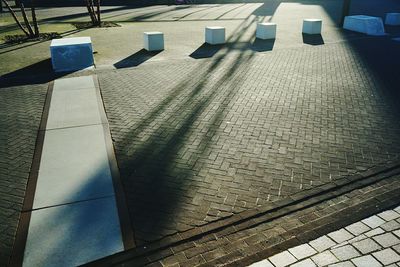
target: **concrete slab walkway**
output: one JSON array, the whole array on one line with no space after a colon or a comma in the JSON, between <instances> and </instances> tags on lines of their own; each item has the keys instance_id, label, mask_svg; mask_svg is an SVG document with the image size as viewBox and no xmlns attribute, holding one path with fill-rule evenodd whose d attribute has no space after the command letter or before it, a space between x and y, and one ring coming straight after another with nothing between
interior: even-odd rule
<instances>
[{"instance_id":1,"label":"concrete slab walkway","mask_svg":"<svg viewBox=\"0 0 400 267\"><path fill-rule=\"evenodd\" d=\"M23 261L23 266L75 266L121 251L124 247L113 184L113 178L107 150L107 142L111 142L105 134L105 127L107 122L99 93L92 76L55 80L52 92L36 187Z\"/></svg>"}]
</instances>

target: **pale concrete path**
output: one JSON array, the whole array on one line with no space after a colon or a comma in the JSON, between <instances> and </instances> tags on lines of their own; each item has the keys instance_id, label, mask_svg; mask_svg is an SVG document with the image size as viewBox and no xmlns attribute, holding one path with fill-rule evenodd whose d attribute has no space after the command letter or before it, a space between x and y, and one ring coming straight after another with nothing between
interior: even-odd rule
<instances>
[{"instance_id":1,"label":"pale concrete path","mask_svg":"<svg viewBox=\"0 0 400 267\"><path fill-rule=\"evenodd\" d=\"M107 122L98 89L96 89L92 76L56 80L54 84L45 134L36 189L23 262L23 266L75 266L115 253L124 249L113 185L112 175L107 150L107 142L104 127Z\"/></svg>"},{"instance_id":2,"label":"pale concrete path","mask_svg":"<svg viewBox=\"0 0 400 267\"><path fill-rule=\"evenodd\" d=\"M262 261L250 265L250 267L314 267L319 266L342 267L378 267L385 266L396 267L400 266L400 206L392 210L388 210L323 236L310 242L287 250Z\"/></svg>"}]
</instances>

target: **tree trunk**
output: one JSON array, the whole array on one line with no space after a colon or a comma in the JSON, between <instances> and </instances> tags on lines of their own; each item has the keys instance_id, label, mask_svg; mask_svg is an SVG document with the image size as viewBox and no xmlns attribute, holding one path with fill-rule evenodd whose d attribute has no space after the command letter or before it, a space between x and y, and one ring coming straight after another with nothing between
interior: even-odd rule
<instances>
[{"instance_id":1,"label":"tree trunk","mask_svg":"<svg viewBox=\"0 0 400 267\"><path fill-rule=\"evenodd\" d=\"M24 5L25 4L21 3L21 11L25 24L26 28L27 28L29 33L29 37L33 37L34 35L34 33L28 19L25 11Z\"/></svg>"},{"instance_id":2,"label":"tree trunk","mask_svg":"<svg viewBox=\"0 0 400 267\"><path fill-rule=\"evenodd\" d=\"M6 0L2 0L2 1L13 17L15 21L19 28L23 31L25 35L29 37L29 33L27 32L19 21L15 13L11 7L9 5Z\"/></svg>"},{"instance_id":3,"label":"tree trunk","mask_svg":"<svg viewBox=\"0 0 400 267\"><path fill-rule=\"evenodd\" d=\"M39 28L36 16L34 1L32 0L31 3L32 22L33 24L34 29L34 33L35 37L39 37Z\"/></svg>"},{"instance_id":4,"label":"tree trunk","mask_svg":"<svg viewBox=\"0 0 400 267\"><path fill-rule=\"evenodd\" d=\"M97 21L100 28L101 24L101 16L100 5L100 1L102 0L97 0Z\"/></svg>"},{"instance_id":5,"label":"tree trunk","mask_svg":"<svg viewBox=\"0 0 400 267\"><path fill-rule=\"evenodd\" d=\"M95 15L94 12L92 2L90 0L86 0L86 3L89 15L91 19L93 25L95 25L97 20Z\"/></svg>"}]
</instances>

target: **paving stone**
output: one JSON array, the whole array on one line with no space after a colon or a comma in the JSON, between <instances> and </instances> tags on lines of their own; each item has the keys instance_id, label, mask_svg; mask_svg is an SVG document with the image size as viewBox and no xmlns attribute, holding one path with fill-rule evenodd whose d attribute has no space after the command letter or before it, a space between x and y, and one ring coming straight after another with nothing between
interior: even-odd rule
<instances>
[{"instance_id":1,"label":"paving stone","mask_svg":"<svg viewBox=\"0 0 400 267\"><path fill-rule=\"evenodd\" d=\"M316 267L317 265L310 259L306 259L304 260L303 260L290 266L291 267Z\"/></svg>"},{"instance_id":2,"label":"paving stone","mask_svg":"<svg viewBox=\"0 0 400 267\"><path fill-rule=\"evenodd\" d=\"M370 231L365 233L366 236L371 237L384 233L386 232L380 228L375 228L377 229L374 229Z\"/></svg>"},{"instance_id":3,"label":"paving stone","mask_svg":"<svg viewBox=\"0 0 400 267\"><path fill-rule=\"evenodd\" d=\"M365 255L367 256L364 256L352 259L351 261L358 267L378 267L382 266L382 264L378 262L375 258L370 255Z\"/></svg>"},{"instance_id":4,"label":"paving stone","mask_svg":"<svg viewBox=\"0 0 400 267\"><path fill-rule=\"evenodd\" d=\"M371 228L376 228L385 223L385 221L379 217L375 215L363 220L362 221L362 222Z\"/></svg>"},{"instance_id":5,"label":"paving stone","mask_svg":"<svg viewBox=\"0 0 400 267\"><path fill-rule=\"evenodd\" d=\"M398 262L399 260L400 262L400 256L395 251L390 248L387 248L387 249L376 252L372 254L375 258L379 260L382 264L386 265Z\"/></svg>"},{"instance_id":6,"label":"paving stone","mask_svg":"<svg viewBox=\"0 0 400 267\"><path fill-rule=\"evenodd\" d=\"M331 238L336 242L338 243L342 243L343 242L351 239L355 237L354 236L348 232L348 231L344 229L340 229L340 230L330 233L327 235Z\"/></svg>"},{"instance_id":7,"label":"paving stone","mask_svg":"<svg viewBox=\"0 0 400 267\"><path fill-rule=\"evenodd\" d=\"M317 253L317 251L307 244L302 244L302 245L289 249L289 252L299 260L309 257Z\"/></svg>"},{"instance_id":8,"label":"paving stone","mask_svg":"<svg viewBox=\"0 0 400 267\"><path fill-rule=\"evenodd\" d=\"M328 266L330 267L354 267L355 265L350 261L347 261L338 263L334 264Z\"/></svg>"},{"instance_id":9,"label":"paving stone","mask_svg":"<svg viewBox=\"0 0 400 267\"><path fill-rule=\"evenodd\" d=\"M310 258L319 266L325 266L330 264L337 263L339 260L329 251L324 251L324 252L317 254Z\"/></svg>"},{"instance_id":10,"label":"paving stone","mask_svg":"<svg viewBox=\"0 0 400 267\"><path fill-rule=\"evenodd\" d=\"M390 221L382 225L381 228L386 231L393 231L399 229L400 229L400 223L396 222L398 221L393 220L391 221Z\"/></svg>"},{"instance_id":11,"label":"paving stone","mask_svg":"<svg viewBox=\"0 0 400 267\"><path fill-rule=\"evenodd\" d=\"M362 254L367 254L375 251L381 249L381 246L372 239L370 238L357 242L353 243L353 246L357 248Z\"/></svg>"},{"instance_id":12,"label":"paving stone","mask_svg":"<svg viewBox=\"0 0 400 267\"><path fill-rule=\"evenodd\" d=\"M396 207L398 208L392 209L395 211L399 213L400 213L400 206Z\"/></svg>"},{"instance_id":13,"label":"paving stone","mask_svg":"<svg viewBox=\"0 0 400 267\"><path fill-rule=\"evenodd\" d=\"M321 252L336 245L336 243L331 239L327 236L323 236L310 242L309 243L311 246L319 252Z\"/></svg>"},{"instance_id":14,"label":"paving stone","mask_svg":"<svg viewBox=\"0 0 400 267\"><path fill-rule=\"evenodd\" d=\"M367 238L367 236L363 234L362 234L360 235L359 235L354 238L347 241L349 244L352 244L359 241L363 240Z\"/></svg>"},{"instance_id":15,"label":"paving stone","mask_svg":"<svg viewBox=\"0 0 400 267\"><path fill-rule=\"evenodd\" d=\"M391 247L398 253L400 253L400 244L398 245Z\"/></svg>"},{"instance_id":16,"label":"paving stone","mask_svg":"<svg viewBox=\"0 0 400 267\"><path fill-rule=\"evenodd\" d=\"M267 259L251 264L249 267L274 267L274 265Z\"/></svg>"},{"instance_id":17,"label":"paving stone","mask_svg":"<svg viewBox=\"0 0 400 267\"><path fill-rule=\"evenodd\" d=\"M393 232L394 234L400 238L400 230L397 230Z\"/></svg>"},{"instance_id":18,"label":"paving stone","mask_svg":"<svg viewBox=\"0 0 400 267\"><path fill-rule=\"evenodd\" d=\"M350 245L347 245L339 248L333 249L331 251L339 260L343 261L360 256L360 254L355 248Z\"/></svg>"},{"instance_id":19,"label":"paving stone","mask_svg":"<svg viewBox=\"0 0 400 267\"><path fill-rule=\"evenodd\" d=\"M395 220L396 219L400 217L400 214L399 214L393 210L388 210L378 214L379 217L387 221Z\"/></svg>"},{"instance_id":20,"label":"paving stone","mask_svg":"<svg viewBox=\"0 0 400 267\"><path fill-rule=\"evenodd\" d=\"M279 267L289 266L289 265L294 263L297 261L295 257L291 255L288 251L284 251L269 258L269 260L274 266Z\"/></svg>"},{"instance_id":21,"label":"paving stone","mask_svg":"<svg viewBox=\"0 0 400 267\"><path fill-rule=\"evenodd\" d=\"M345 228L347 230L354 235L359 235L368 231L372 229L363 223L361 222L357 222L350 225Z\"/></svg>"},{"instance_id":22,"label":"paving stone","mask_svg":"<svg viewBox=\"0 0 400 267\"><path fill-rule=\"evenodd\" d=\"M375 236L372 238L382 246L386 248L389 247L396 245L400 243L400 241L396 236L391 233L386 233L381 235Z\"/></svg>"}]
</instances>

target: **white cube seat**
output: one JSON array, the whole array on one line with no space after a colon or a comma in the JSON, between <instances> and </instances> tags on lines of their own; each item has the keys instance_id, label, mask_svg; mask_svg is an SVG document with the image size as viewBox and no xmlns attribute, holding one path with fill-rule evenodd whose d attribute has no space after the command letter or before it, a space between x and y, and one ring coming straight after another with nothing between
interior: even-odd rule
<instances>
[{"instance_id":1,"label":"white cube seat","mask_svg":"<svg viewBox=\"0 0 400 267\"><path fill-rule=\"evenodd\" d=\"M384 35L385 33L383 22L381 18L379 17L368 16L362 15L357 15L353 16L346 16L344 22L343 28L349 30L362 33L369 35Z\"/></svg>"},{"instance_id":2,"label":"white cube seat","mask_svg":"<svg viewBox=\"0 0 400 267\"><path fill-rule=\"evenodd\" d=\"M93 66L94 62L93 55L92 43L90 37L74 37L76 38L71 38L53 39L50 45L50 51L52 64L54 72L66 72L79 70L87 68Z\"/></svg>"},{"instance_id":3,"label":"white cube seat","mask_svg":"<svg viewBox=\"0 0 400 267\"><path fill-rule=\"evenodd\" d=\"M320 19L304 19L303 21L303 25L302 32L306 34L321 34L322 26L322 20Z\"/></svg>"},{"instance_id":4,"label":"white cube seat","mask_svg":"<svg viewBox=\"0 0 400 267\"><path fill-rule=\"evenodd\" d=\"M216 26L212 27L206 27L205 30L205 41L206 43L214 45L219 44L224 44L225 42L225 28L223 27L219 27Z\"/></svg>"},{"instance_id":5,"label":"white cube seat","mask_svg":"<svg viewBox=\"0 0 400 267\"><path fill-rule=\"evenodd\" d=\"M162 32L144 32L143 38L144 45L144 49L146 49L148 51L160 51L164 49L164 36Z\"/></svg>"},{"instance_id":6,"label":"white cube seat","mask_svg":"<svg viewBox=\"0 0 400 267\"><path fill-rule=\"evenodd\" d=\"M399 26L400 24L400 13L388 13L386 14L385 23L386 25L397 26Z\"/></svg>"},{"instance_id":7,"label":"white cube seat","mask_svg":"<svg viewBox=\"0 0 400 267\"><path fill-rule=\"evenodd\" d=\"M256 33L256 38L267 40L265 39L274 39L276 38L276 34L277 24L275 23L259 23L257 24Z\"/></svg>"}]
</instances>

